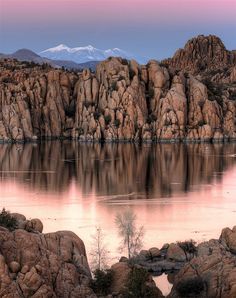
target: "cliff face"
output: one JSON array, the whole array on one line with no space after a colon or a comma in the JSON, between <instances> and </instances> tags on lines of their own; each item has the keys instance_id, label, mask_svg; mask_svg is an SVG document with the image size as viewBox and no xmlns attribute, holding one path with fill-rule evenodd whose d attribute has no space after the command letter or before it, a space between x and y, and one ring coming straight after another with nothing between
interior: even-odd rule
<instances>
[{"instance_id":1,"label":"cliff face","mask_svg":"<svg viewBox=\"0 0 236 298\"><path fill-rule=\"evenodd\" d=\"M81 75L61 70L53 69L21 63L11 60L5 61L1 60L0 91L0 140L14 140L19 141L27 139L32 140L43 138L71 138L83 141L117 140L136 141L169 140L218 140L235 138L235 107L236 89L233 83L222 85L223 77L220 78L220 85L215 83L216 79L209 83L205 78L195 77L182 71L173 71L170 65L166 68L152 60L147 65L141 66L134 61L129 61L119 58L111 58L99 64L95 74L85 69ZM220 60L223 65L233 59L223 46L215 45L214 38L209 51L207 44L198 50L204 56L206 51L211 54L213 64ZM178 54L173 61L182 61L180 65L183 70L189 65L192 70L196 66L188 64L192 61L197 62L199 57L195 52L199 47L199 43L189 43L187 48L192 54L185 59L185 54ZM231 77L234 83L234 72ZM225 82L229 82L227 77ZM200 44L204 44L203 40Z\"/></svg>"}]
</instances>

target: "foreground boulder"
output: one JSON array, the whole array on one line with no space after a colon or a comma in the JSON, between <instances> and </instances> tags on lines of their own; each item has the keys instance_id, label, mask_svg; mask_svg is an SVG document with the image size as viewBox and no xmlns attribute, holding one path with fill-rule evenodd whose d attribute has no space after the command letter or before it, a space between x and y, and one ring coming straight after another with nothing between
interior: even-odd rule
<instances>
[{"instance_id":1,"label":"foreground boulder","mask_svg":"<svg viewBox=\"0 0 236 298\"><path fill-rule=\"evenodd\" d=\"M111 266L111 269L113 273L113 281L111 285L111 292L115 297L117 293L121 297L149 297L162 298L164 297L161 292L156 286L151 274L139 266L134 266L130 265L128 261L123 258L119 262Z\"/></svg>"},{"instance_id":2,"label":"foreground boulder","mask_svg":"<svg viewBox=\"0 0 236 298\"><path fill-rule=\"evenodd\" d=\"M172 290L168 297L170 298L193 297L204 298L202 297L217 298L232 298L236 297L236 257L235 252L236 234L236 226L232 230L228 228L223 229L221 236L219 240L212 240L199 244L197 250L197 256L195 257L183 267L175 277Z\"/></svg>"},{"instance_id":3,"label":"foreground boulder","mask_svg":"<svg viewBox=\"0 0 236 298\"><path fill-rule=\"evenodd\" d=\"M17 221L21 228L10 231L4 227L0 227L0 297L82 297L95 297L89 286L91 275L87 260L85 248L83 241L73 233L68 231L63 231L45 234L41 234L43 226L40 220L36 220L26 221L25 217L18 214L14 214Z\"/></svg>"}]
</instances>

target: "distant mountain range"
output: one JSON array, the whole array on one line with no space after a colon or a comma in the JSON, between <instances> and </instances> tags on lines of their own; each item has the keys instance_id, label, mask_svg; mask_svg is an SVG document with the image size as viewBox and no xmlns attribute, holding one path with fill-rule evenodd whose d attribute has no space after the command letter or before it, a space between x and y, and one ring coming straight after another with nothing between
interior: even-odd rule
<instances>
[{"instance_id":1,"label":"distant mountain range","mask_svg":"<svg viewBox=\"0 0 236 298\"><path fill-rule=\"evenodd\" d=\"M127 52L118 48L104 50L98 49L90 45L85 47L79 47L71 48L63 44L58 45L58 46L44 50L39 53L40 56L55 60L68 60L73 61L77 63L85 63L89 61L102 61L110 57L122 57L128 59L133 59L137 60L141 65L147 62L146 58L134 55Z\"/></svg>"},{"instance_id":2,"label":"distant mountain range","mask_svg":"<svg viewBox=\"0 0 236 298\"><path fill-rule=\"evenodd\" d=\"M57 68L64 67L68 69L79 69L90 68L95 71L96 65L100 62L98 61L91 61L83 63L77 63L73 61L65 60L57 60L49 59L45 57L42 57L34 52L28 49L21 49L11 54L1 54L0 52L0 59L3 58L14 58L20 61L31 61L40 64L46 63L51 65L52 66Z\"/></svg>"},{"instance_id":3,"label":"distant mountain range","mask_svg":"<svg viewBox=\"0 0 236 298\"><path fill-rule=\"evenodd\" d=\"M68 69L79 69L90 68L95 71L96 66L99 62L104 60L111 56L137 60L140 63L146 63L147 59L129 54L122 50L117 48L105 50L104 51L90 46L84 47L70 48L65 45L61 44L59 46L42 51L38 54L28 49L21 49L11 54L0 54L0 58L14 58L20 61L32 61L41 64L45 63L49 64L54 67L64 67Z\"/></svg>"}]
</instances>

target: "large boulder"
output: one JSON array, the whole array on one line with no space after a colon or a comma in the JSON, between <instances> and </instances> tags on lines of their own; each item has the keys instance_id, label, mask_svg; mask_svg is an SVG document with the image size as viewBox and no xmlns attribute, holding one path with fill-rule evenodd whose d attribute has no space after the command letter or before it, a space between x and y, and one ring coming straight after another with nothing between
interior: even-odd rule
<instances>
[{"instance_id":1,"label":"large boulder","mask_svg":"<svg viewBox=\"0 0 236 298\"><path fill-rule=\"evenodd\" d=\"M213 298L231 298L236 297L236 269L235 265L236 261L235 250L235 235L236 229L235 226L232 230L228 228L223 229L219 240L212 240L204 242L198 245L197 250L197 256L195 257L183 267L175 277L173 287L170 294L167 296L170 298L178 298L183 297L183 293L189 297L197 297L202 298L206 297Z\"/></svg>"},{"instance_id":2,"label":"large boulder","mask_svg":"<svg viewBox=\"0 0 236 298\"><path fill-rule=\"evenodd\" d=\"M236 226L234 226L232 230L229 228L224 228L222 231L220 238L221 242L227 246L232 253L236 254Z\"/></svg>"},{"instance_id":3,"label":"large boulder","mask_svg":"<svg viewBox=\"0 0 236 298\"><path fill-rule=\"evenodd\" d=\"M177 244L173 243L171 243L168 248L167 250L167 254L166 255L167 259L174 261L181 262L187 261L186 260L186 255L182 248Z\"/></svg>"},{"instance_id":4,"label":"large boulder","mask_svg":"<svg viewBox=\"0 0 236 298\"><path fill-rule=\"evenodd\" d=\"M26 224L24 229L16 229L11 232L4 228L0 228L0 249L1 253L0 258L0 296L5 297L94 297L93 291L89 287L89 283L91 275L86 255L85 247L83 242L78 236L71 232L67 231L62 231L54 233L42 234L43 225L40 220L35 219L26 222L25 217L18 214L12 214L16 219L22 223L25 219Z\"/></svg>"}]
</instances>

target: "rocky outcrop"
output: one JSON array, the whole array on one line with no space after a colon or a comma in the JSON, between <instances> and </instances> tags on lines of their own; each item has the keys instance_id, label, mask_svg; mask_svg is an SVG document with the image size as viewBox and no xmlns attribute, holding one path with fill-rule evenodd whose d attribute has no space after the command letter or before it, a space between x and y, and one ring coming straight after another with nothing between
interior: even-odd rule
<instances>
[{"instance_id":1,"label":"rocky outcrop","mask_svg":"<svg viewBox=\"0 0 236 298\"><path fill-rule=\"evenodd\" d=\"M163 298L161 291L157 288L151 274L146 271L139 272L139 267L130 264L126 258L124 262L120 262L112 265L110 270L111 274L109 285L105 282L104 277L100 277L96 286L93 280L87 260L85 247L83 241L71 231L61 231L53 233L42 234L43 224L39 219L35 219L27 220L24 215L16 213L10 213L3 209L1 213L0 238L0 297L7 298L14 297L50 298L54 297L63 298L92 298L101 297L106 298L118 297L122 298L127 296L128 291L145 291L145 289L152 292L152 297ZM103 296L103 281L108 289L107 295ZM140 273L137 276L132 273L137 271ZM132 288L132 282L136 283L134 288Z\"/></svg>"},{"instance_id":2,"label":"rocky outcrop","mask_svg":"<svg viewBox=\"0 0 236 298\"><path fill-rule=\"evenodd\" d=\"M86 142L107 141L131 141L135 142L144 141L216 141L231 140L236 138L235 117L235 104L236 94L235 79L234 54L226 50L222 42L214 36L206 37L201 36L188 42L185 48L175 55L173 59L163 65L154 60L142 66L133 60L129 61L121 58L110 58L97 65L96 74L85 68L82 73L74 73L44 66L37 66L10 60L0 60L0 141L11 141L38 140L44 138L68 138ZM207 81L208 76L197 76L199 61L206 64L206 71L212 71L212 67L217 65L221 68L227 66L227 76L222 76L220 70L209 76L213 80Z\"/></svg>"},{"instance_id":3,"label":"rocky outcrop","mask_svg":"<svg viewBox=\"0 0 236 298\"><path fill-rule=\"evenodd\" d=\"M136 270L140 270L140 267L136 266L132 266L128 263L128 259L124 258L124 261L120 260L121 261L111 266L111 269L113 273L113 280L111 286L111 291L114 295L111 297L126 297L127 294L123 296L122 293L129 293L131 297L136 297L137 289L140 285L140 283L143 278L137 277L135 273ZM149 297L162 298L164 297L158 287L156 287L155 283L150 273L145 272L147 274L146 279L143 285L143 293L139 293L139 297ZM136 289L136 293L132 293L133 289L129 289L129 283L135 285ZM141 277L144 272L141 272ZM119 296L117 295L122 294Z\"/></svg>"},{"instance_id":4,"label":"rocky outcrop","mask_svg":"<svg viewBox=\"0 0 236 298\"><path fill-rule=\"evenodd\" d=\"M171 298L190 297L229 298L236 297L236 266L235 268L236 260L235 250L236 236L236 226L232 230L228 228L223 229L219 240L212 240L199 244L197 248L197 256L195 257L181 269L174 279L174 284L171 293L167 296Z\"/></svg>"},{"instance_id":5,"label":"rocky outcrop","mask_svg":"<svg viewBox=\"0 0 236 298\"><path fill-rule=\"evenodd\" d=\"M235 65L236 61L236 55L234 51L228 51L219 37L212 35L206 36L200 35L189 40L186 44L183 49L177 50L173 57L162 62L166 64L175 69L189 71L193 73L198 73L206 70L213 70L217 69L231 66Z\"/></svg>"},{"instance_id":6,"label":"rocky outcrop","mask_svg":"<svg viewBox=\"0 0 236 298\"><path fill-rule=\"evenodd\" d=\"M195 247L191 241L188 242L194 250L190 253L182 248L180 243L176 243L164 244L162 248L160 249L153 247L148 250L142 250L134 259L137 264L142 267L156 275L159 275L163 273L167 273L166 274L180 270L186 263L188 261L194 257L195 252Z\"/></svg>"},{"instance_id":7,"label":"rocky outcrop","mask_svg":"<svg viewBox=\"0 0 236 298\"><path fill-rule=\"evenodd\" d=\"M39 219L26 220L25 216L18 214L10 214L17 220L18 228L11 232L4 227L0 227L0 297L58 297L96 297L90 288L89 283L91 276L87 260L86 253L83 241L73 233L68 231L55 232L55 233L42 234L43 224Z\"/></svg>"}]
</instances>

